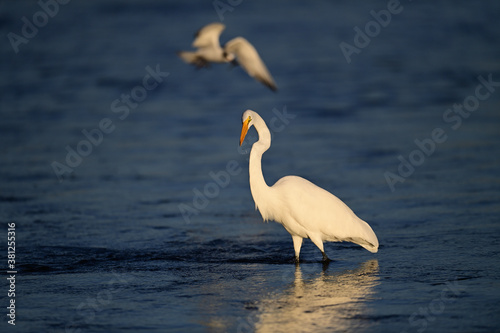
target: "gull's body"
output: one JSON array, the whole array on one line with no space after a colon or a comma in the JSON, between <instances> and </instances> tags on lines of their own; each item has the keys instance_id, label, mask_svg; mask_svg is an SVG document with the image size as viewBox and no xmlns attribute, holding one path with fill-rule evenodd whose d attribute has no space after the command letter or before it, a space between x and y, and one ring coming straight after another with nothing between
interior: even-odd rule
<instances>
[{"instance_id":1,"label":"gull's body","mask_svg":"<svg viewBox=\"0 0 500 333\"><path fill-rule=\"evenodd\" d=\"M220 23L212 23L202 28L195 34L195 38L192 44L197 50L193 52L187 51L181 51L177 53L180 58L186 62L197 66L198 67L208 67L210 63L223 63L227 62L219 42L219 36L225 28L225 25Z\"/></svg>"},{"instance_id":2,"label":"gull's body","mask_svg":"<svg viewBox=\"0 0 500 333\"><path fill-rule=\"evenodd\" d=\"M323 255L323 260L329 260L324 251L323 241L337 242L346 241L355 243L376 254L379 245L377 237L369 225L358 217L347 205L334 195L303 178L295 176L286 176L277 181L273 186L269 187L266 183L262 173L261 163L262 155L271 145L271 135L263 119L254 111L248 110L243 113L243 126L240 141L240 146L244 139L249 127L255 126L260 139L253 145L250 155L249 164L250 186L255 203L264 220L273 220L283 225L286 230L291 234L294 246L296 262L298 262L303 238L309 238L319 248Z\"/></svg>"},{"instance_id":3,"label":"gull's body","mask_svg":"<svg viewBox=\"0 0 500 333\"><path fill-rule=\"evenodd\" d=\"M225 63L230 62L234 64L240 64L243 69L253 78L270 88L271 90L276 91L277 87L270 73L254 47L245 39L241 37L236 37L225 44L223 48L220 46L219 39L220 35L225 28L225 25L218 23L212 23L200 29L196 34L192 46L198 49L195 51L181 51L177 53L179 57L187 63L195 65L199 68L204 67L208 67L210 63Z\"/></svg>"}]
</instances>

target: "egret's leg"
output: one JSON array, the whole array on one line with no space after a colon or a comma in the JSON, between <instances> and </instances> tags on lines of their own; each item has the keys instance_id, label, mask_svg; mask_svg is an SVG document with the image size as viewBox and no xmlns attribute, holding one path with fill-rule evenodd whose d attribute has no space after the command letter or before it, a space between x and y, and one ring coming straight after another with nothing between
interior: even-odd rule
<instances>
[{"instance_id":1,"label":"egret's leg","mask_svg":"<svg viewBox=\"0 0 500 333\"><path fill-rule=\"evenodd\" d=\"M323 241L322 241L320 237L310 236L311 241L319 248L322 254L323 258L322 260L325 262L329 262L330 260L324 251Z\"/></svg>"},{"instance_id":2,"label":"egret's leg","mask_svg":"<svg viewBox=\"0 0 500 333\"><path fill-rule=\"evenodd\" d=\"M298 263L299 261L299 256L302 243L303 239L302 237L296 235L292 235L292 237L295 253L295 262Z\"/></svg>"}]
</instances>

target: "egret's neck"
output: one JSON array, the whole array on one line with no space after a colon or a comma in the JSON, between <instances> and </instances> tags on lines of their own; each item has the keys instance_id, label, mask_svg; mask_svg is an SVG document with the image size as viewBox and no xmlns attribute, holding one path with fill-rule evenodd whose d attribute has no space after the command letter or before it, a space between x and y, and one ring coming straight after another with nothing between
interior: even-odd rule
<instances>
[{"instance_id":1,"label":"egret's neck","mask_svg":"<svg viewBox=\"0 0 500 333\"><path fill-rule=\"evenodd\" d=\"M265 204L269 202L269 194L270 188L265 181L262 170L261 162L263 153L269 149L271 141L271 135L263 120L262 123L256 123L255 127L259 135L259 139L253 146L250 154L249 165L249 172L251 192L257 207L263 213L262 209Z\"/></svg>"},{"instance_id":2,"label":"egret's neck","mask_svg":"<svg viewBox=\"0 0 500 333\"><path fill-rule=\"evenodd\" d=\"M261 162L263 153L268 149L262 149L262 144L256 142L253 146L250 154L249 165L250 186L253 194L255 189L260 188L265 188L269 187L265 181L262 170Z\"/></svg>"}]
</instances>

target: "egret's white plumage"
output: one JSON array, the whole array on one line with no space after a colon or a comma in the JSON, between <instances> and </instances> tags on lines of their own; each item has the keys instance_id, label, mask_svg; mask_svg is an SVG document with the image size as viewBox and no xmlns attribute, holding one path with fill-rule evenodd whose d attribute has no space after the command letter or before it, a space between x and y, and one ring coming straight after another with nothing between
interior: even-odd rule
<instances>
[{"instance_id":1,"label":"egret's white plumage","mask_svg":"<svg viewBox=\"0 0 500 333\"><path fill-rule=\"evenodd\" d=\"M323 260L329 260L324 251L323 241L339 242L346 241L355 243L376 254L379 245L377 237L369 225L358 217L345 203L332 194L303 178L295 176L286 176L277 181L273 186L269 187L266 183L262 172L261 161L263 153L269 149L271 142L271 134L263 119L255 111L248 110L243 113L242 119L243 125L240 140L241 145L249 128L254 125L258 133L260 139L252 145L249 162L250 187L254 201L264 220L273 220L282 224L291 235L293 240L296 261L298 261L302 240L307 237L319 248L323 255Z\"/></svg>"},{"instance_id":2,"label":"egret's white plumage","mask_svg":"<svg viewBox=\"0 0 500 333\"><path fill-rule=\"evenodd\" d=\"M220 46L219 39L220 35L225 28L225 25L221 23L211 23L200 29L196 34L192 46L198 49L194 52L188 51L181 51L176 53L180 58L187 63L192 64L198 67L208 67L210 63L223 63L230 62L234 64L240 64L243 69L252 77L274 91L278 90L275 82L254 46L242 37L236 37L225 44L223 48Z\"/></svg>"}]
</instances>

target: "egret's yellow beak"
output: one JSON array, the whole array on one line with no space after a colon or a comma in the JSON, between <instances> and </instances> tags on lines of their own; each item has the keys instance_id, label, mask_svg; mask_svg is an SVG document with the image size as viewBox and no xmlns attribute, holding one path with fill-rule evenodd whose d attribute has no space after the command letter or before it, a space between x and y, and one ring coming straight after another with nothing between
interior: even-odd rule
<instances>
[{"instance_id":1,"label":"egret's yellow beak","mask_svg":"<svg viewBox=\"0 0 500 333\"><path fill-rule=\"evenodd\" d=\"M250 115L243 123L240 137L240 141L239 145L241 146L244 140L248 130L248 125L251 120L251 119Z\"/></svg>"}]
</instances>

